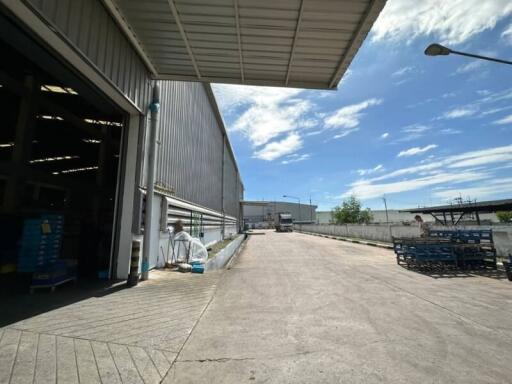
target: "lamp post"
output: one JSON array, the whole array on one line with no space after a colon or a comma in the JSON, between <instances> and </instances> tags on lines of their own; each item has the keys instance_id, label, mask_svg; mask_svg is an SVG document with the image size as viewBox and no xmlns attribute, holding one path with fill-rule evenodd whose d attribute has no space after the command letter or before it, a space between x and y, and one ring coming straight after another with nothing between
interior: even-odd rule
<instances>
[{"instance_id":1,"label":"lamp post","mask_svg":"<svg viewBox=\"0 0 512 384\"><path fill-rule=\"evenodd\" d=\"M385 196L383 196L383 199L382 197L384 204L385 208L386 220L386 224L390 223L389 222L388 213L387 204L387 200Z\"/></svg>"},{"instance_id":2,"label":"lamp post","mask_svg":"<svg viewBox=\"0 0 512 384\"><path fill-rule=\"evenodd\" d=\"M512 61L509 61L490 57L479 55L464 52L456 51L436 43L430 45L424 50L425 55L430 56L444 56L452 54L458 55L475 58L499 63L512 65Z\"/></svg>"},{"instance_id":3,"label":"lamp post","mask_svg":"<svg viewBox=\"0 0 512 384\"><path fill-rule=\"evenodd\" d=\"M298 201L299 209L299 223L301 220L301 202L299 197L292 196L288 195L283 195L283 198L287 198L294 199Z\"/></svg>"},{"instance_id":4,"label":"lamp post","mask_svg":"<svg viewBox=\"0 0 512 384\"><path fill-rule=\"evenodd\" d=\"M310 223L313 223L312 217L313 217L312 213L313 213L312 205L311 194L309 198L309 202L310 218Z\"/></svg>"}]
</instances>

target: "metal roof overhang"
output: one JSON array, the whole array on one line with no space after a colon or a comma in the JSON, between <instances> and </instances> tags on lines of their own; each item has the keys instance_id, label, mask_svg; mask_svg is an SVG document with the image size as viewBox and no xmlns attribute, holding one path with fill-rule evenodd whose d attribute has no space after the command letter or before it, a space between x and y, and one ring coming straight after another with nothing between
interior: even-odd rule
<instances>
[{"instance_id":1,"label":"metal roof overhang","mask_svg":"<svg viewBox=\"0 0 512 384\"><path fill-rule=\"evenodd\" d=\"M327 89L335 89L385 4L386 0L102 0L126 34L156 79L165 80L182 80L269 86Z\"/></svg>"},{"instance_id":2,"label":"metal roof overhang","mask_svg":"<svg viewBox=\"0 0 512 384\"><path fill-rule=\"evenodd\" d=\"M439 206L420 208L414 208L406 210L401 210L398 212L419 213L432 213L455 212L464 212L468 213L472 212L487 213L493 213L502 210L506 211L508 210L512 210L512 199L506 199L502 200L487 201L475 203L455 204L451 205Z\"/></svg>"}]
</instances>

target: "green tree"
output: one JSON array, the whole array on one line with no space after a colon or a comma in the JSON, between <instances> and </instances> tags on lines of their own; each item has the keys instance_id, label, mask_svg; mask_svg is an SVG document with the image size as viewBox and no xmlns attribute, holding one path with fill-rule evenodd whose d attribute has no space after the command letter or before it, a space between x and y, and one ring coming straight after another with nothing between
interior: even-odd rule
<instances>
[{"instance_id":1,"label":"green tree","mask_svg":"<svg viewBox=\"0 0 512 384\"><path fill-rule=\"evenodd\" d=\"M334 222L338 224L355 223L359 224L364 223L368 223L374 218L369 209L363 210L361 208L361 202L354 196L350 196L349 198L345 199L342 203L341 207L337 206L332 210L331 214Z\"/></svg>"},{"instance_id":2,"label":"green tree","mask_svg":"<svg viewBox=\"0 0 512 384\"><path fill-rule=\"evenodd\" d=\"M512 211L499 211L495 213L497 217L500 222L509 223L507 222L512 222Z\"/></svg>"}]
</instances>

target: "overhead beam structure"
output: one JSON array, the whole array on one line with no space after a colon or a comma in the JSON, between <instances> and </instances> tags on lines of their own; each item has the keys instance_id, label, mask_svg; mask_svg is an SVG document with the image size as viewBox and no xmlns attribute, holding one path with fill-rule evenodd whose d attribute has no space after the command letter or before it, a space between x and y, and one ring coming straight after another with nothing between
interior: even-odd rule
<instances>
[{"instance_id":1,"label":"overhead beam structure","mask_svg":"<svg viewBox=\"0 0 512 384\"><path fill-rule=\"evenodd\" d=\"M174 0L168 0L169 5L174 18L174 20L179 31L184 44L186 48L191 61L198 79L199 81L201 78L201 74L196 61L195 57L188 40L187 35L184 29L178 12L175 5Z\"/></svg>"},{"instance_id":2,"label":"overhead beam structure","mask_svg":"<svg viewBox=\"0 0 512 384\"><path fill-rule=\"evenodd\" d=\"M321 0L103 0L156 79L161 80L180 80L253 85L322 89L335 89L343 76L385 4L386 0L357 0L343 1Z\"/></svg>"},{"instance_id":3,"label":"overhead beam structure","mask_svg":"<svg viewBox=\"0 0 512 384\"><path fill-rule=\"evenodd\" d=\"M441 206L426 207L401 210L398 212L405 212L413 214L430 214L436 221L443 225L449 224L449 221L447 217L448 213L450 216L450 221L452 225L458 225L465 216L474 215L478 224L481 222L480 214L490 213L494 213L498 211L508 211L512 210L512 199L504 199L501 200L459 203Z\"/></svg>"},{"instance_id":4,"label":"overhead beam structure","mask_svg":"<svg viewBox=\"0 0 512 384\"><path fill-rule=\"evenodd\" d=\"M245 84L245 78L243 64L243 60L242 45L240 28L239 13L238 0L233 0L235 11L235 18L236 26L237 38L238 50L239 54L240 72L241 82Z\"/></svg>"},{"instance_id":5,"label":"overhead beam structure","mask_svg":"<svg viewBox=\"0 0 512 384\"><path fill-rule=\"evenodd\" d=\"M288 86L292 65L299 34L301 25L304 7L304 1L306 0L301 0L301 3L295 31L293 42L290 55L285 82L285 85Z\"/></svg>"}]
</instances>

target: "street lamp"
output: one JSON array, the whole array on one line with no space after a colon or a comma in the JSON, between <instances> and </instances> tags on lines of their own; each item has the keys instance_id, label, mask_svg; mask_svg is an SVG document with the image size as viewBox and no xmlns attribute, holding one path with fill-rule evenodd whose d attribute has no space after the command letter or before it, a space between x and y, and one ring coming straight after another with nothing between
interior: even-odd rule
<instances>
[{"instance_id":1,"label":"street lamp","mask_svg":"<svg viewBox=\"0 0 512 384\"><path fill-rule=\"evenodd\" d=\"M445 56L450 54L454 54L469 57L490 61L506 64L512 65L512 61L510 61L484 56L473 54L457 51L451 49L436 43L430 45L424 50L425 55L430 56Z\"/></svg>"},{"instance_id":2,"label":"street lamp","mask_svg":"<svg viewBox=\"0 0 512 384\"><path fill-rule=\"evenodd\" d=\"M288 195L283 195L283 198L287 198L294 199L298 201L299 209L299 223L301 220L301 202L299 197L292 196Z\"/></svg>"}]
</instances>

